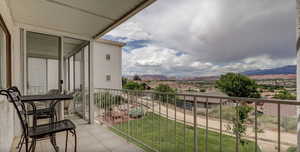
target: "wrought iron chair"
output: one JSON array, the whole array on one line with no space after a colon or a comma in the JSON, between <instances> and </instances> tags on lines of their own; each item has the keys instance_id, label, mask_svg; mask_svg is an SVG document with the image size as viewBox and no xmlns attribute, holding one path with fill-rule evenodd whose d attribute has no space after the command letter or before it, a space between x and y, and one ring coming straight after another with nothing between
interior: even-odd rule
<instances>
[{"instance_id":1,"label":"wrought iron chair","mask_svg":"<svg viewBox=\"0 0 300 152\"><path fill-rule=\"evenodd\" d=\"M33 116L35 113L35 118L36 120L45 119L49 119L50 122L50 120L54 115L54 118L57 122L57 117L55 109L54 110L54 111L50 109L51 105L48 106L50 107L42 108L38 108L34 110L36 111L30 110L26 113L29 116ZM22 96L20 90L19 91L18 87L14 86L10 88L7 90L12 91L16 93L21 97ZM18 143L16 148L20 150L18 151L20 152L21 147L20 149L20 147L23 142L24 144L24 135L22 134L19 142ZM53 93L52 91L51 93ZM55 91L54 93L56 93Z\"/></svg>"},{"instance_id":2,"label":"wrought iron chair","mask_svg":"<svg viewBox=\"0 0 300 152\"><path fill-rule=\"evenodd\" d=\"M28 122L28 117L27 110L25 104L21 102L21 97L18 92L10 89L6 90L0 90L0 95L2 95L6 96L9 102L13 104L19 118L23 132L24 137L24 141L22 141L20 149L21 151L23 143L25 140L25 144L26 152L32 151L33 152L35 151L36 144L37 140L40 140L47 139L47 137L52 137L56 133L62 132L66 132L66 142L65 151L67 151L68 135L69 132L73 134L75 137L75 152L77 152L77 141L76 128L75 124L71 121L66 119L67 120L63 120L55 122L51 122L47 124L39 125L35 124L34 122L32 127L29 127ZM36 109L36 108L33 102L29 104L32 106L34 113ZM29 148L29 145L29 139L31 139L31 144ZM56 149L54 150L58 151L57 147L53 147ZM35 114L32 115L35 117ZM51 144L54 146L53 143Z\"/></svg>"}]
</instances>

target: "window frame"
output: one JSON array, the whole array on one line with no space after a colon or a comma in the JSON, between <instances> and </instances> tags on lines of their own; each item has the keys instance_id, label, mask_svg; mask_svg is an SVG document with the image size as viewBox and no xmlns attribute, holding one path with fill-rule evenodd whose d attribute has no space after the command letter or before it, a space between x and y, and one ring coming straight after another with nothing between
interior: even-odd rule
<instances>
[{"instance_id":1,"label":"window frame","mask_svg":"<svg viewBox=\"0 0 300 152\"><path fill-rule=\"evenodd\" d=\"M4 31L5 39L5 61L4 65L5 69L3 72L4 73L3 76L5 75L4 86L9 87L13 86L12 85L12 70L11 65L12 67L11 60L12 62L11 47L11 35L5 23L3 18L0 13L0 28Z\"/></svg>"},{"instance_id":2,"label":"window frame","mask_svg":"<svg viewBox=\"0 0 300 152\"><path fill-rule=\"evenodd\" d=\"M111 81L111 75L110 74L106 74L106 81L109 82ZM108 78L109 78L109 79L108 80Z\"/></svg>"},{"instance_id":3,"label":"window frame","mask_svg":"<svg viewBox=\"0 0 300 152\"><path fill-rule=\"evenodd\" d=\"M110 54L106 54L105 58L106 56L106 61L110 61L111 59L111 55Z\"/></svg>"}]
</instances>

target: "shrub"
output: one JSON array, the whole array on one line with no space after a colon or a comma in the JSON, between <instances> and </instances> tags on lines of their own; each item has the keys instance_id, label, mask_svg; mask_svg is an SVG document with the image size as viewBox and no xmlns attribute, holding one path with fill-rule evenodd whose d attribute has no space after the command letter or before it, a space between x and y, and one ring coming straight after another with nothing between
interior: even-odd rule
<instances>
[{"instance_id":1,"label":"shrub","mask_svg":"<svg viewBox=\"0 0 300 152\"><path fill-rule=\"evenodd\" d=\"M290 147L287 149L287 152L296 152L297 151L297 147L292 147L294 146Z\"/></svg>"},{"instance_id":2,"label":"shrub","mask_svg":"<svg viewBox=\"0 0 300 152\"><path fill-rule=\"evenodd\" d=\"M284 90L280 90L278 94L277 92L274 97L275 99L290 100L296 100L296 96L287 91L288 90L282 89Z\"/></svg>"},{"instance_id":3,"label":"shrub","mask_svg":"<svg viewBox=\"0 0 300 152\"><path fill-rule=\"evenodd\" d=\"M144 114L144 109L140 107L136 107L136 108L130 110L129 112L129 116L133 118L139 118L143 116Z\"/></svg>"},{"instance_id":4,"label":"shrub","mask_svg":"<svg viewBox=\"0 0 300 152\"><path fill-rule=\"evenodd\" d=\"M164 102L174 103L175 95L176 91L169 86L170 85L164 84L159 84L154 90L157 92L164 93L168 93L168 95L164 94L155 94L155 99Z\"/></svg>"},{"instance_id":5,"label":"shrub","mask_svg":"<svg viewBox=\"0 0 300 152\"><path fill-rule=\"evenodd\" d=\"M118 95L113 95L108 92L102 92L97 94L96 94L94 98L95 98L95 104L100 108L106 108L108 109L115 105L120 105L122 101L123 102L127 102L124 98Z\"/></svg>"},{"instance_id":6,"label":"shrub","mask_svg":"<svg viewBox=\"0 0 300 152\"><path fill-rule=\"evenodd\" d=\"M144 86L143 85L136 82L130 81L131 82L127 82L123 87L124 89L133 90L144 90Z\"/></svg>"},{"instance_id":7,"label":"shrub","mask_svg":"<svg viewBox=\"0 0 300 152\"><path fill-rule=\"evenodd\" d=\"M200 92L206 92L206 89L200 89Z\"/></svg>"}]
</instances>

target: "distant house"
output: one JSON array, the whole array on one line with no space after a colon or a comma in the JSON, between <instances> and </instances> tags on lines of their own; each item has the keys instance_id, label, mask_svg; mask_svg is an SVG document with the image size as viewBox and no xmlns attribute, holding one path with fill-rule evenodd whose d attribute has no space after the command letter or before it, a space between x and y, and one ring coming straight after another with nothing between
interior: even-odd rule
<instances>
[{"instance_id":1,"label":"distant house","mask_svg":"<svg viewBox=\"0 0 300 152\"><path fill-rule=\"evenodd\" d=\"M178 97L180 101L180 102L176 103L181 107L184 107L184 103L186 107L186 108L192 110L192 107L193 109L195 103L194 103L196 100L197 108L206 108L210 109L215 107L219 105L222 101L222 104L226 104L228 102L225 99L221 100L218 98L214 98L198 97L194 96L190 95L192 96L180 96ZM210 93L200 94L194 94L201 96L201 95L206 96L215 96L226 97L228 96L220 92L208 92Z\"/></svg>"}]
</instances>

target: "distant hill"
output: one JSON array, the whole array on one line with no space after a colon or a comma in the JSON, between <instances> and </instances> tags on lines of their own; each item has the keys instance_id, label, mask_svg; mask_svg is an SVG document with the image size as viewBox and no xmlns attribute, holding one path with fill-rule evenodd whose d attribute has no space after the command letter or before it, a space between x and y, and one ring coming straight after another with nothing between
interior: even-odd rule
<instances>
[{"instance_id":1,"label":"distant hill","mask_svg":"<svg viewBox=\"0 0 300 152\"><path fill-rule=\"evenodd\" d=\"M253 70L242 72L242 74L249 75L269 75L286 74L296 74L296 70L297 66L295 65L290 65L286 66L277 68L269 69L265 69Z\"/></svg>"}]
</instances>

